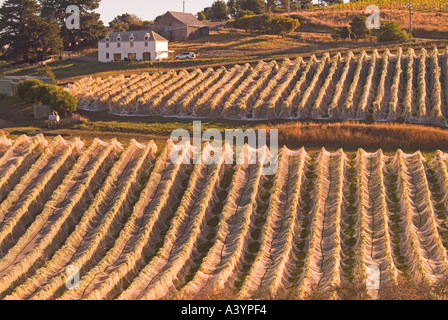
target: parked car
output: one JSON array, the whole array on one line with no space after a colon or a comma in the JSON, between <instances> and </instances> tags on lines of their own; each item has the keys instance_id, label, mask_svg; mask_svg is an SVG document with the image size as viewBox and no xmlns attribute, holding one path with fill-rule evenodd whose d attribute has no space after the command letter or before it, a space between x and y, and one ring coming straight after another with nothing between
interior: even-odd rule
<instances>
[{"instance_id":1,"label":"parked car","mask_svg":"<svg viewBox=\"0 0 448 320\"><path fill-rule=\"evenodd\" d=\"M175 57L175 60L181 60L192 59L196 58L196 56L194 52L185 52L180 54Z\"/></svg>"}]
</instances>

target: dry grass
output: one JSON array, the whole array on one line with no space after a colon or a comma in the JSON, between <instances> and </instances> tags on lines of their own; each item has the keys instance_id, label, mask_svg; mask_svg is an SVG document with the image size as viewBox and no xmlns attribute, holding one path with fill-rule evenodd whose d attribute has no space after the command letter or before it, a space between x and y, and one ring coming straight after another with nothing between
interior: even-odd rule
<instances>
[{"instance_id":1,"label":"dry grass","mask_svg":"<svg viewBox=\"0 0 448 320\"><path fill-rule=\"evenodd\" d=\"M354 16L361 14L365 15L365 9L360 10L358 9L353 10L343 9L325 9L327 10L305 11L301 11L294 13L300 17L301 25L300 30L317 30L329 32L332 28L346 26L351 22ZM413 28L415 37L432 38L448 38L448 12L413 12ZM382 8L381 15L381 20L386 20L390 19L392 14L392 19L399 22L402 28L409 29L409 15L408 11L402 10L389 10L386 8Z\"/></svg>"},{"instance_id":2,"label":"dry grass","mask_svg":"<svg viewBox=\"0 0 448 320\"><path fill-rule=\"evenodd\" d=\"M296 148L301 146L310 147L331 147L344 148L354 150L358 148L364 148L368 150L374 150L381 148L384 150L394 150L399 148L408 151L422 150L425 151L433 151L439 149L444 151L448 150L448 130L442 128L430 127L421 125L390 123L381 123L369 124L354 122L320 123L314 123L294 122L267 126L263 125L258 128L263 129L279 129L279 141L280 145L285 145Z\"/></svg>"}]
</instances>

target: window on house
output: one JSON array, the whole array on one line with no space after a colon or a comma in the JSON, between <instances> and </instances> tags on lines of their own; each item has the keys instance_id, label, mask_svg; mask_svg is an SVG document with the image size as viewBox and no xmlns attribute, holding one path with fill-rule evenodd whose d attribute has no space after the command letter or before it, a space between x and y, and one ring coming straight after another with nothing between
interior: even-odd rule
<instances>
[{"instance_id":1,"label":"window on house","mask_svg":"<svg viewBox=\"0 0 448 320\"><path fill-rule=\"evenodd\" d=\"M106 43L106 48L109 48L109 43Z\"/></svg>"},{"instance_id":2,"label":"window on house","mask_svg":"<svg viewBox=\"0 0 448 320\"><path fill-rule=\"evenodd\" d=\"M110 58L110 54L108 53L106 53L106 59L109 59Z\"/></svg>"},{"instance_id":3,"label":"window on house","mask_svg":"<svg viewBox=\"0 0 448 320\"><path fill-rule=\"evenodd\" d=\"M117 42L117 48L121 48L121 43L119 42Z\"/></svg>"},{"instance_id":4,"label":"window on house","mask_svg":"<svg viewBox=\"0 0 448 320\"><path fill-rule=\"evenodd\" d=\"M131 48L134 47L134 42L130 42L130 46Z\"/></svg>"},{"instance_id":5,"label":"window on house","mask_svg":"<svg viewBox=\"0 0 448 320\"><path fill-rule=\"evenodd\" d=\"M146 40L145 45L145 47L148 47L148 42Z\"/></svg>"},{"instance_id":6,"label":"window on house","mask_svg":"<svg viewBox=\"0 0 448 320\"><path fill-rule=\"evenodd\" d=\"M149 52L144 52L143 55L143 61L150 61L151 59L151 53Z\"/></svg>"},{"instance_id":7,"label":"window on house","mask_svg":"<svg viewBox=\"0 0 448 320\"><path fill-rule=\"evenodd\" d=\"M136 61L136 53L128 53L128 60L131 61Z\"/></svg>"}]
</instances>

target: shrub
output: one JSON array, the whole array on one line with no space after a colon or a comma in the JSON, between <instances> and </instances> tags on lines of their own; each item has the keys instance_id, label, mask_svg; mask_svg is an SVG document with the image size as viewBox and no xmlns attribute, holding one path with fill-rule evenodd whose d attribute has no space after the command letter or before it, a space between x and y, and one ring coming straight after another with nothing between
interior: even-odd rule
<instances>
[{"instance_id":1,"label":"shrub","mask_svg":"<svg viewBox=\"0 0 448 320\"><path fill-rule=\"evenodd\" d=\"M269 32L272 21L271 17L266 14L262 14L264 15L259 15L251 17L250 22L250 29L263 31L267 34Z\"/></svg>"},{"instance_id":2,"label":"shrub","mask_svg":"<svg viewBox=\"0 0 448 320\"><path fill-rule=\"evenodd\" d=\"M36 79L29 79L21 81L20 81L16 88L16 95L21 99L26 102L30 104L37 103L38 101L37 97L35 95L35 87L39 87L45 84L41 81Z\"/></svg>"},{"instance_id":3,"label":"shrub","mask_svg":"<svg viewBox=\"0 0 448 320\"><path fill-rule=\"evenodd\" d=\"M281 35L291 33L295 31L300 25L299 21L296 19L294 19L282 16L275 16L271 21L270 26L270 30L272 34L277 34Z\"/></svg>"},{"instance_id":4,"label":"shrub","mask_svg":"<svg viewBox=\"0 0 448 320\"><path fill-rule=\"evenodd\" d=\"M350 37L351 33L350 27L346 26L345 26L341 28L340 33L340 38L342 39L346 39Z\"/></svg>"},{"instance_id":5,"label":"shrub","mask_svg":"<svg viewBox=\"0 0 448 320\"><path fill-rule=\"evenodd\" d=\"M54 73L51 68L48 64L45 64L44 69L40 72L39 73L40 76L45 76L52 79L53 84L57 84L57 81Z\"/></svg>"},{"instance_id":6,"label":"shrub","mask_svg":"<svg viewBox=\"0 0 448 320\"><path fill-rule=\"evenodd\" d=\"M226 4L223 0L216 0L212 5L211 9L212 7L213 20L217 21L221 21L228 20L229 10Z\"/></svg>"},{"instance_id":7,"label":"shrub","mask_svg":"<svg viewBox=\"0 0 448 320\"><path fill-rule=\"evenodd\" d=\"M77 99L70 94L70 93L66 91L61 88L59 88L59 89L53 92L52 93L50 99L50 103L49 103L52 108L57 111L64 114L76 111L77 107Z\"/></svg>"},{"instance_id":8,"label":"shrub","mask_svg":"<svg viewBox=\"0 0 448 320\"><path fill-rule=\"evenodd\" d=\"M238 12L235 17L236 19L236 20L245 16L253 16L256 14L253 11L249 10L241 10L243 11L238 11Z\"/></svg>"},{"instance_id":9,"label":"shrub","mask_svg":"<svg viewBox=\"0 0 448 320\"><path fill-rule=\"evenodd\" d=\"M359 16L355 16L350 24L351 28L351 35L353 39L363 39L367 38L371 36L371 30L366 27L366 17L362 15L357 15Z\"/></svg>"},{"instance_id":10,"label":"shrub","mask_svg":"<svg viewBox=\"0 0 448 320\"><path fill-rule=\"evenodd\" d=\"M335 40L339 40L341 37L341 29L339 28L333 28L331 35L331 37Z\"/></svg>"},{"instance_id":11,"label":"shrub","mask_svg":"<svg viewBox=\"0 0 448 320\"><path fill-rule=\"evenodd\" d=\"M16 91L17 96L26 102L32 104L42 103L43 104L49 105L55 110L63 114L76 111L77 105L77 99L71 95L71 94L60 87L55 85L45 84L42 81L33 79L28 79L23 81L19 82Z\"/></svg>"},{"instance_id":12,"label":"shrub","mask_svg":"<svg viewBox=\"0 0 448 320\"><path fill-rule=\"evenodd\" d=\"M206 20L206 16L205 16L204 12L201 11L197 13L197 17L199 21L203 21Z\"/></svg>"},{"instance_id":13,"label":"shrub","mask_svg":"<svg viewBox=\"0 0 448 320\"><path fill-rule=\"evenodd\" d=\"M412 39L412 36L408 33L402 29L400 27L399 23L395 21L386 21L382 22L378 36L378 41L380 42L395 41L408 41Z\"/></svg>"},{"instance_id":14,"label":"shrub","mask_svg":"<svg viewBox=\"0 0 448 320\"><path fill-rule=\"evenodd\" d=\"M244 16L237 18L235 21L235 28L242 29L246 30L247 31L250 29L251 25L252 16Z\"/></svg>"}]
</instances>

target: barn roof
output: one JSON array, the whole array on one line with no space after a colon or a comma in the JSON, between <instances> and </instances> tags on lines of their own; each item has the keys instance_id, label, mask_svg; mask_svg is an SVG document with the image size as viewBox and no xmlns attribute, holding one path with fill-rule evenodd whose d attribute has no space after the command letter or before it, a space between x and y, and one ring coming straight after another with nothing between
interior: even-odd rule
<instances>
[{"instance_id":1,"label":"barn roof","mask_svg":"<svg viewBox=\"0 0 448 320\"><path fill-rule=\"evenodd\" d=\"M167 42L169 41L157 33L153 31L142 30L140 31L129 31L123 32L121 31L117 32L113 32L108 35L104 38L99 41L102 42L106 42L106 38L109 38L109 42L116 42L119 35L121 39L121 42L128 42L130 41L130 37L133 36L135 42L140 41L145 41L145 37L147 34L148 38L148 41Z\"/></svg>"},{"instance_id":2,"label":"barn roof","mask_svg":"<svg viewBox=\"0 0 448 320\"><path fill-rule=\"evenodd\" d=\"M206 25L202 22L197 19L193 14L173 11L168 11L165 15L170 15L175 19L184 24L188 26L202 27L206 27Z\"/></svg>"}]
</instances>

